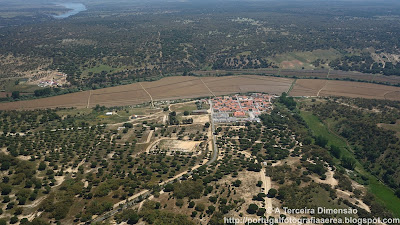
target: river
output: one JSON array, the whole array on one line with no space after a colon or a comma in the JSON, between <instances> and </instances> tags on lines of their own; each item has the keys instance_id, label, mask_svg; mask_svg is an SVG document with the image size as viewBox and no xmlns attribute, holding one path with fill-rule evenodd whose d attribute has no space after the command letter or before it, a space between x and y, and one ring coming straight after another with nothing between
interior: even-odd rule
<instances>
[{"instance_id":1,"label":"river","mask_svg":"<svg viewBox=\"0 0 400 225\"><path fill-rule=\"evenodd\" d=\"M70 16L78 14L79 12L87 10L85 5L81 3L60 3L57 5L62 6L66 8L71 10L63 14L59 15L53 15L54 18L58 19L62 19L70 17Z\"/></svg>"}]
</instances>

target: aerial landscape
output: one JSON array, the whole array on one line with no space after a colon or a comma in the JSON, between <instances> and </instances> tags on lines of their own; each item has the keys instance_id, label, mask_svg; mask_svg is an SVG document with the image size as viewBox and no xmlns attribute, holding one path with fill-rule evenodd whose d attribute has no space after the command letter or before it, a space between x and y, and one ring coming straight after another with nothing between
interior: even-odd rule
<instances>
[{"instance_id":1,"label":"aerial landscape","mask_svg":"<svg viewBox=\"0 0 400 225\"><path fill-rule=\"evenodd\" d=\"M266 224L320 224L379 225L400 224L400 2L393 0L256 0L145 0L81 0L77 1L47 0L1 0L0 5L0 225L101 224L181 225Z\"/></svg>"}]
</instances>

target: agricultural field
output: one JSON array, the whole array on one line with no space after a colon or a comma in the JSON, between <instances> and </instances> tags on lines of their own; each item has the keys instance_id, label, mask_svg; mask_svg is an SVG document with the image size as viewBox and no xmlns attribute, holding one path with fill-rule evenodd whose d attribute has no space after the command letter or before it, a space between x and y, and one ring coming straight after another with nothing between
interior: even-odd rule
<instances>
[{"instance_id":1,"label":"agricultural field","mask_svg":"<svg viewBox=\"0 0 400 225\"><path fill-rule=\"evenodd\" d=\"M290 92L290 96L340 96L356 98L382 99L393 100L397 101L400 100L400 88L375 84L354 82L338 81L331 80L311 79L298 79L295 83L293 88Z\"/></svg>"},{"instance_id":2,"label":"agricultural field","mask_svg":"<svg viewBox=\"0 0 400 225\"><path fill-rule=\"evenodd\" d=\"M278 95L289 90L294 80L289 78L270 77L264 76L243 75L239 76L207 77L169 77L153 82L142 82L96 90L86 91L34 100L0 103L0 110L23 109L34 109L64 107L91 108L97 105L101 105L109 107L116 106L134 105L153 101L198 98L208 96L214 96L238 93L257 92L261 92ZM357 82L314 79L297 79L290 93L293 96L336 96L359 97L378 99L400 100L400 88L389 86Z\"/></svg>"},{"instance_id":3,"label":"agricultural field","mask_svg":"<svg viewBox=\"0 0 400 225\"><path fill-rule=\"evenodd\" d=\"M218 95L238 93L257 92L264 92L272 94L280 94L288 90L292 82L292 79L270 77L254 76L213 77L207 77L201 78L200 77L169 77L153 82L142 82L126 85L95 90L79 92L70 94L26 101L20 101L8 103L0 103L0 109L30 109L49 108L64 107L91 108L97 105L109 106L115 106L134 105L152 101L186 99Z\"/></svg>"}]
</instances>

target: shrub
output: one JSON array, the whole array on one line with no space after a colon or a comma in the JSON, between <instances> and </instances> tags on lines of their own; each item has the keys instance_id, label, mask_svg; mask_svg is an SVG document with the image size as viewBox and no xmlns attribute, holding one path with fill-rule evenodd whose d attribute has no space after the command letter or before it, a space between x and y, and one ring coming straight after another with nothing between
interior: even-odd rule
<instances>
[{"instance_id":1,"label":"shrub","mask_svg":"<svg viewBox=\"0 0 400 225\"><path fill-rule=\"evenodd\" d=\"M259 207L255 204L250 204L247 210L248 213L251 214L255 214L257 212L258 208Z\"/></svg>"},{"instance_id":2,"label":"shrub","mask_svg":"<svg viewBox=\"0 0 400 225\"><path fill-rule=\"evenodd\" d=\"M277 190L273 188L271 188L268 192L268 197L270 198L274 198L276 196L277 192Z\"/></svg>"},{"instance_id":3,"label":"shrub","mask_svg":"<svg viewBox=\"0 0 400 225\"><path fill-rule=\"evenodd\" d=\"M201 212L203 212L205 209L205 205L201 203L200 203L196 205L195 210Z\"/></svg>"}]
</instances>

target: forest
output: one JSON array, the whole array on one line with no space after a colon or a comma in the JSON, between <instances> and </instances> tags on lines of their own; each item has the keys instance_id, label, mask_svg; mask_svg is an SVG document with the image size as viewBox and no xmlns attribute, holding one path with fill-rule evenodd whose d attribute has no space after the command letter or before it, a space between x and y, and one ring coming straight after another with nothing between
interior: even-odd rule
<instances>
[{"instance_id":1,"label":"forest","mask_svg":"<svg viewBox=\"0 0 400 225\"><path fill-rule=\"evenodd\" d=\"M105 4L107 8L87 3L88 10L63 20L48 18L27 24L21 23L17 26L5 26L0 29L0 72L0 84L5 87L16 79L25 78L31 79L41 71L58 71L68 75L64 88L100 88L162 77L162 76L187 74L194 70L280 68L291 54L318 51L324 51L328 53L312 57L299 55L292 59L300 61L310 68L329 68L341 70L349 70L388 75L399 75L399 64L397 59L399 54L399 28L398 14L400 6L397 2L385 2L378 5L371 2L358 3L346 2L337 2L325 5L313 0L306 3L288 1L284 5L274 1L266 5L262 2L230 2L224 5L217 1L205 4L194 0L187 4L176 3L141 4L129 3L123 10L121 6ZM375 7L372 13L367 7ZM328 52L335 52L336 56L329 55ZM328 10L333 6L338 10ZM34 94L42 96L43 92Z\"/></svg>"},{"instance_id":2,"label":"forest","mask_svg":"<svg viewBox=\"0 0 400 225\"><path fill-rule=\"evenodd\" d=\"M190 141L201 142L200 146L207 147L210 123L198 123L196 119L190 118L192 110L199 108L201 101L185 103L180 102L172 108L161 104L159 109L133 108L125 107L107 108L99 105L92 109L55 109L28 111L1 111L0 129L4 134L0 136L1 202L0 221L25 224L70 223L93 222L93 218L98 218L119 208L115 204L126 202L144 191L149 194L139 196L128 208L119 211L99 224L106 224L111 221L135 224L141 221L151 224L194 224L198 221L206 221L210 224L223 224L223 216L235 215L264 216L270 200L275 207L315 207L322 204L340 208L349 207L358 209L357 217L384 215L389 217L398 212L386 207L375 194L363 186L369 183L361 176L351 174L356 171L353 159L344 154L342 146L335 146L322 135L314 135L299 110L310 110L324 120L342 115L353 115L348 120L342 116L334 128L355 146L354 156L374 175L381 178L390 187L397 188L398 169L392 166L399 160L394 157L385 163L379 155L373 155L367 147L378 147L377 142L368 142L367 132L360 133L360 137L356 139L348 126L361 126L358 122L362 119L373 131L382 145L378 153L383 154L396 148L398 139L389 131L373 127L373 123L391 124L399 118L398 110L400 106L396 102L358 99L334 99L322 103L308 104L306 109L302 101L283 95L274 102L275 107L271 112L260 116L261 123L252 122L217 125L215 131L220 158L209 165L202 163L208 159L209 150L201 154L178 152L172 155L161 149L146 153L147 135L155 133L149 140L157 141L174 138L178 141ZM171 118L162 122L155 117L142 119L136 122L126 121L119 115L132 115L132 111L148 110L161 118L165 116ZM272 188L265 190L263 176L271 178ZM34 220L26 220L32 209L41 214ZM114 119L102 116L109 111L118 112ZM385 113L373 112L388 107L393 109ZM353 179L363 185L357 187L353 183ZM341 103L361 108L356 110ZM329 185L332 180L336 180L337 184Z\"/></svg>"}]
</instances>

